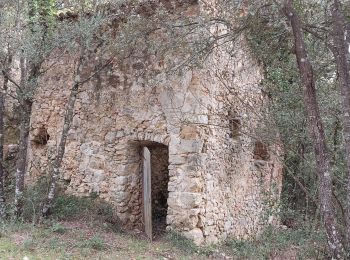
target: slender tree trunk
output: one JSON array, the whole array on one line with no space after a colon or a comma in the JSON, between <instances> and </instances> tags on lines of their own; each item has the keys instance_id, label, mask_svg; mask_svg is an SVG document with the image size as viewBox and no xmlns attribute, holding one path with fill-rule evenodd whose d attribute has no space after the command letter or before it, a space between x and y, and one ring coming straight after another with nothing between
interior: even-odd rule
<instances>
[{"instance_id":1,"label":"slender tree trunk","mask_svg":"<svg viewBox=\"0 0 350 260\"><path fill-rule=\"evenodd\" d=\"M18 158L16 166L16 171L15 202L14 217L17 219L21 217L23 209L23 201L24 183L26 170L28 145L30 128L30 121L32 113L33 97L38 86L38 79L40 74L40 70L45 59L48 55L45 51L49 29L49 25L51 21L53 8L51 1L41 1L38 5L37 1L32 0L27 1L28 7L28 15L29 21L28 26L31 33L40 41L32 43L37 57L28 59L26 62L22 55L20 61L21 77L21 81L17 89L19 103L21 108L20 115L20 134ZM39 25L42 30L40 34L36 34L35 25Z\"/></svg>"},{"instance_id":2,"label":"slender tree trunk","mask_svg":"<svg viewBox=\"0 0 350 260\"><path fill-rule=\"evenodd\" d=\"M338 229L334 207L332 203L332 177L328 155L323 125L320 114L316 95L316 91L312 65L309 60L307 53L300 20L298 15L292 6L293 0L287 0L286 2L285 9L286 15L290 21L294 37L296 57L300 76L304 91L303 97L307 115L309 132L313 141L314 149L316 160L316 169L318 176L318 190L320 207L323 223L326 231L329 248L334 259L345 259L345 251L342 243L340 234Z\"/></svg>"},{"instance_id":3,"label":"slender tree trunk","mask_svg":"<svg viewBox=\"0 0 350 260\"><path fill-rule=\"evenodd\" d=\"M332 8L333 27L332 29L333 41L334 45L333 47L333 51L337 66L339 76L340 88L342 96L343 122L343 133L345 141L346 156L348 181L347 182L346 217L346 227L347 247L350 251L350 83L349 66L347 58L347 49L345 37L346 25L346 21L340 10L340 4L338 0L334 0Z\"/></svg>"},{"instance_id":4,"label":"slender tree trunk","mask_svg":"<svg viewBox=\"0 0 350 260\"><path fill-rule=\"evenodd\" d=\"M22 214L23 206L23 201L24 181L26 168L27 156L28 143L29 139L30 125L30 121L32 106L32 100L23 100L21 106L22 106L21 110L20 119L20 136L19 145L18 158L16 166L16 172L15 195L15 218L19 219Z\"/></svg>"},{"instance_id":5,"label":"slender tree trunk","mask_svg":"<svg viewBox=\"0 0 350 260\"><path fill-rule=\"evenodd\" d=\"M4 96L5 88L3 88L3 89L0 94L0 220L4 219L6 214L5 207L5 200L4 181L4 175L3 154L4 134L4 103L5 101ZM4 83L4 87L5 87L5 81ZM6 81L6 79L3 80Z\"/></svg>"},{"instance_id":6,"label":"slender tree trunk","mask_svg":"<svg viewBox=\"0 0 350 260\"><path fill-rule=\"evenodd\" d=\"M15 198L15 203L14 216L17 220L21 217L23 209L23 202L24 183L26 170L27 158L27 154L29 138L30 128L30 121L32 113L32 108L33 102L32 97L38 84L38 78L40 73L41 63L35 63L37 64L29 63L28 75L25 67L25 63L24 59L21 59L21 80L19 92L19 101L21 109L20 114L20 133L19 146L18 157L16 165L16 169Z\"/></svg>"},{"instance_id":7,"label":"slender tree trunk","mask_svg":"<svg viewBox=\"0 0 350 260\"><path fill-rule=\"evenodd\" d=\"M46 201L42 209L42 217L46 217L51 214L51 210L55 196L57 183L60 173L60 169L63 158L65 151L66 144L68 133L69 132L74 115L74 110L75 102L77 97L79 84L75 82L71 91L68 102L66 110L61 138L57 149L57 153L51 166L50 169L51 182L50 183L49 190Z\"/></svg>"},{"instance_id":8,"label":"slender tree trunk","mask_svg":"<svg viewBox=\"0 0 350 260\"><path fill-rule=\"evenodd\" d=\"M9 72L9 68L11 63L11 57L9 57L7 61L5 63L6 68L5 69L5 74L3 78L3 87L0 92L0 220L4 219L6 216L5 194L4 187L4 156L3 149L4 145L5 129L4 125L5 107L5 96L7 91L8 85L8 81L9 81L7 76Z\"/></svg>"},{"instance_id":9,"label":"slender tree trunk","mask_svg":"<svg viewBox=\"0 0 350 260\"><path fill-rule=\"evenodd\" d=\"M46 217L50 215L54 200L56 191L57 181L59 177L60 173L60 169L64 154L69 130L73 121L74 113L74 109L80 83L80 77L83 67L83 62L85 53L85 49L83 46L81 52L79 59L78 65L76 70L73 84L66 108L63 126L61 137L54 160L50 168L50 172L51 180L47 197L46 201L42 209L42 217Z\"/></svg>"}]
</instances>

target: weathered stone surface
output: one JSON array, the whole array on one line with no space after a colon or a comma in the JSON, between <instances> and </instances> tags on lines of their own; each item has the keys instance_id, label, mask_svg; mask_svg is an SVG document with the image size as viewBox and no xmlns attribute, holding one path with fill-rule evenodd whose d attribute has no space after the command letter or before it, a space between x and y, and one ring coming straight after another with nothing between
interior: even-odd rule
<instances>
[{"instance_id":1,"label":"weathered stone surface","mask_svg":"<svg viewBox=\"0 0 350 260\"><path fill-rule=\"evenodd\" d=\"M195 228L190 231L186 232L184 232L184 236L189 239L193 240L193 241L196 245L200 245L204 242L204 238L202 230L198 228Z\"/></svg>"}]
</instances>

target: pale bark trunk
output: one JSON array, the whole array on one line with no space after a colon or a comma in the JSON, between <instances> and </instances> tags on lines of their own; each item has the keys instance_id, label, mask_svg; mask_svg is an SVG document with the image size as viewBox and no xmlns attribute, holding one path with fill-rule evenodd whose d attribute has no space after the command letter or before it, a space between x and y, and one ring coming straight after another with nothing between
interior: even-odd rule
<instances>
[{"instance_id":1,"label":"pale bark trunk","mask_svg":"<svg viewBox=\"0 0 350 260\"><path fill-rule=\"evenodd\" d=\"M48 34L47 18L50 16L45 9L45 4L39 8L41 9L39 22L43 30L41 35L31 35L39 38L39 42L33 45L35 49L35 53L37 56L34 60L32 59L25 60L23 56L20 54L21 81L17 90L18 95L17 95L20 106L20 135L18 157L16 165L16 172L14 216L17 219L21 217L23 209L23 200L24 184L27 162L27 154L30 129L30 121L32 113L33 98L38 85L38 79L40 74L40 70L45 58L45 48ZM29 26L29 31L34 32L34 24L32 20L36 14L33 8L33 1L28 1L28 17L30 21Z\"/></svg>"},{"instance_id":2,"label":"pale bark trunk","mask_svg":"<svg viewBox=\"0 0 350 260\"><path fill-rule=\"evenodd\" d=\"M4 95L3 91L2 89L0 96L0 220L4 219L6 214L5 207L5 201L4 182L4 174L3 155L4 133L4 100L5 102Z\"/></svg>"},{"instance_id":3,"label":"pale bark trunk","mask_svg":"<svg viewBox=\"0 0 350 260\"><path fill-rule=\"evenodd\" d=\"M6 64L5 74L3 78L3 87L0 92L0 220L4 219L6 216L6 207L5 202L6 200L4 188L4 157L3 150L4 144L5 130L4 126L5 106L5 97L8 85L8 78L7 76L9 72L9 68L10 64L9 65L7 61ZM9 63L11 63L11 58L9 58Z\"/></svg>"},{"instance_id":4,"label":"pale bark trunk","mask_svg":"<svg viewBox=\"0 0 350 260\"><path fill-rule=\"evenodd\" d=\"M79 84L75 82L70 94L66 110L61 138L57 149L57 153L51 166L49 174L50 174L51 178L48 195L45 203L42 209L42 217L46 217L51 214L51 210L55 196L57 183L60 173L60 169L63 158L65 151L66 144L68 133L72 123L74 115L74 110L75 102L77 97Z\"/></svg>"},{"instance_id":5,"label":"pale bark trunk","mask_svg":"<svg viewBox=\"0 0 350 260\"><path fill-rule=\"evenodd\" d=\"M15 177L16 175L15 192L15 218L20 218L22 214L23 206L23 201L24 181L26 168L27 154L29 136L30 126L30 121L32 105L32 101L28 100L23 100L21 106L22 106L20 116L20 137L19 144L18 159L16 165L16 172Z\"/></svg>"},{"instance_id":6,"label":"pale bark trunk","mask_svg":"<svg viewBox=\"0 0 350 260\"><path fill-rule=\"evenodd\" d=\"M19 146L18 157L16 165L16 169L15 198L15 202L14 217L17 219L21 217L23 208L23 203L24 182L26 169L27 159L27 154L29 138L30 128L30 120L32 113L32 96L34 92L37 87L40 67L41 67L41 63L35 64L29 64L28 77L27 76L25 65L25 61L21 58L21 79L20 88L19 101L21 109L20 114L20 133Z\"/></svg>"},{"instance_id":7,"label":"pale bark trunk","mask_svg":"<svg viewBox=\"0 0 350 260\"><path fill-rule=\"evenodd\" d=\"M332 29L334 45L332 49L333 49L334 56L336 61L339 78L340 88L342 96L343 122L343 132L345 143L346 154L345 156L347 164L347 173L348 179L347 184L346 215L346 220L347 226L346 230L347 242L347 247L350 251L350 83L349 66L347 58L347 51L348 53L347 45L345 37L346 33L346 21L340 10L340 4L338 0L334 0L332 8L333 27Z\"/></svg>"},{"instance_id":8,"label":"pale bark trunk","mask_svg":"<svg viewBox=\"0 0 350 260\"><path fill-rule=\"evenodd\" d=\"M334 207L332 203L332 176L326 143L323 124L321 118L318 105L312 66L308 58L300 20L292 5L293 0L287 0L285 7L286 15L291 23L294 38L297 63L301 80L304 90L303 96L308 120L308 127L313 143L316 160L316 169L318 176L318 190L320 207L323 223L326 231L329 248L334 259L345 259L345 253L340 234L338 229Z\"/></svg>"}]
</instances>

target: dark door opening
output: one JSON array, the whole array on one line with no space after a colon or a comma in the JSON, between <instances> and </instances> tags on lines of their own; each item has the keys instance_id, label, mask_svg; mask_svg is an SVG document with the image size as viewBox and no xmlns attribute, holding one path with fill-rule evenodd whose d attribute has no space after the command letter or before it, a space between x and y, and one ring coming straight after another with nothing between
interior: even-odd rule
<instances>
[{"instance_id":1,"label":"dark door opening","mask_svg":"<svg viewBox=\"0 0 350 260\"><path fill-rule=\"evenodd\" d=\"M145 232L150 239L157 239L165 232L166 226L166 220L168 205L167 206L169 173L168 168L168 147L160 144L153 143L143 148L144 157L143 168L143 190L144 216Z\"/></svg>"}]
</instances>

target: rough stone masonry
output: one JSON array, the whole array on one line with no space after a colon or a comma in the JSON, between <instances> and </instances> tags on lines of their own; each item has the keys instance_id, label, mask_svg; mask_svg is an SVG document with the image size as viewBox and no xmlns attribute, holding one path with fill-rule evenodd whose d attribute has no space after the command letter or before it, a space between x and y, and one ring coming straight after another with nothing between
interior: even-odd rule
<instances>
[{"instance_id":1,"label":"rough stone masonry","mask_svg":"<svg viewBox=\"0 0 350 260\"><path fill-rule=\"evenodd\" d=\"M62 170L62 181L66 186L66 193L84 196L94 193L114 205L117 214L127 228L143 228L141 147L151 145L166 148L167 157L160 158L163 153L158 151L152 157L159 156L152 167L158 170L159 179L163 181L158 188L165 186L166 192L153 191L160 197L166 196L166 228L181 233L198 244L216 243L228 237L245 238L256 235L266 223L278 222L273 213L279 200L282 177L281 150L278 144L265 144L256 133L268 124L272 124L265 110L267 101L259 85L262 79L262 70L245 49L241 40L236 56L232 57L220 49L215 50L200 68L188 69L180 75L163 74L160 60L126 59L122 66L116 64L102 72L100 76L84 85L76 101L74 121L70 130ZM36 96L31 124L31 139L28 166L30 174L27 180L33 180L45 173L59 140L72 77L74 62L65 57L65 61L58 65L41 79L40 88ZM160 72L152 83L144 79L139 70L159 66ZM45 143L35 142L39 132L47 130ZM169 175L163 178L160 173Z\"/></svg>"}]
</instances>

